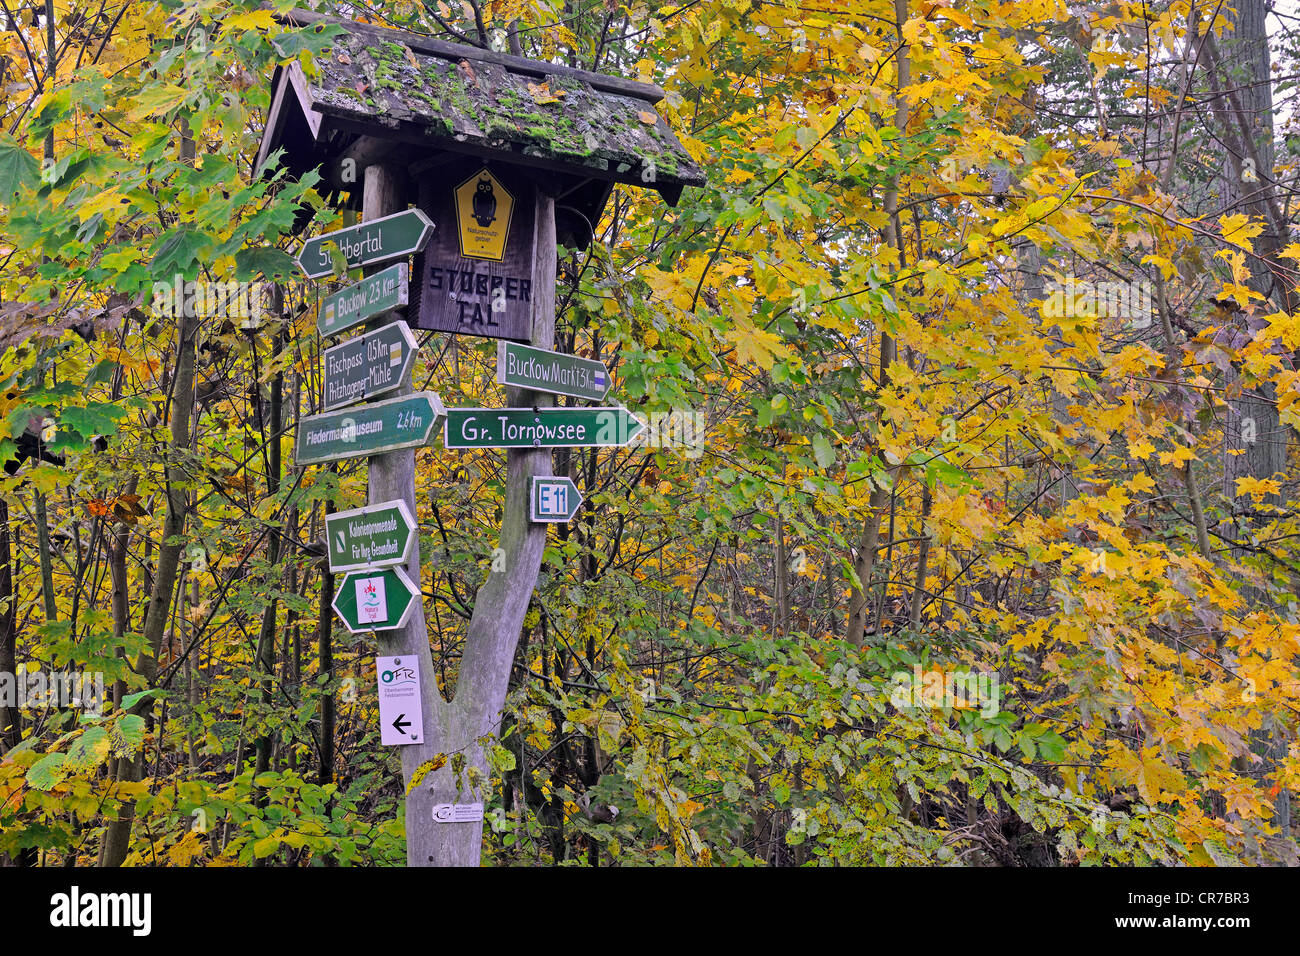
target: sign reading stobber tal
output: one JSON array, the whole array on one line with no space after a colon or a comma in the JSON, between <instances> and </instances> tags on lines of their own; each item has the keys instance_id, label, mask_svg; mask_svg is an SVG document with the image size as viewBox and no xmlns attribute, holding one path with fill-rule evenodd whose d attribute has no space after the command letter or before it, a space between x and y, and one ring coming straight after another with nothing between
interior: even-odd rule
<instances>
[{"instance_id":1,"label":"sign reading stobber tal","mask_svg":"<svg viewBox=\"0 0 1300 956\"><path fill-rule=\"evenodd\" d=\"M439 395L432 392L418 392L407 396L303 418L299 425L294 461L300 466L380 454L407 448L421 447L428 444L436 426L447 414Z\"/></svg>"},{"instance_id":2,"label":"sign reading stobber tal","mask_svg":"<svg viewBox=\"0 0 1300 956\"><path fill-rule=\"evenodd\" d=\"M335 573L369 567L406 564L417 527L404 501L397 499L329 515L325 519L329 569Z\"/></svg>"}]
</instances>

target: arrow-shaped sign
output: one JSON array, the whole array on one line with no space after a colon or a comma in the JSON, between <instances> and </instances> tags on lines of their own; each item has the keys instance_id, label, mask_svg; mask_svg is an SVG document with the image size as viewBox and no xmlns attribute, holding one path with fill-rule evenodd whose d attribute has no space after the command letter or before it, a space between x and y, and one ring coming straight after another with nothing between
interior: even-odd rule
<instances>
[{"instance_id":1,"label":"arrow-shaped sign","mask_svg":"<svg viewBox=\"0 0 1300 956\"><path fill-rule=\"evenodd\" d=\"M533 522L544 523L564 523L572 519L584 500L573 481L566 477L534 476L532 479L530 517Z\"/></svg>"},{"instance_id":2,"label":"arrow-shaped sign","mask_svg":"<svg viewBox=\"0 0 1300 956\"><path fill-rule=\"evenodd\" d=\"M409 300L408 267L404 261L378 272L323 299L317 316L317 330L322 337L337 334L381 313L406 306Z\"/></svg>"},{"instance_id":3,"label":"arrow-shaped sign","mask_svg":"<svg viewBox=\"0 0 1300 956\"><path fill-rule=\"evenodd\" d=\"M404 500L398 499L331 514L325 517L329 570L336 573L364 568L406 563L415 535L416 526Z\"/></svg>"},{"instance_id":4,"label":"arrow-shaped sign","mask_svg":"<svg viewBox=\"0 0 1300 956\"><path fill-rule=\"evenodd\" d=\"M422 249L432 234L435 226L420 209L410 209L305 240L297 258L298 264L308 278L319 278L333 273L333 263L326 246L331 243L335 244L343 256L349 269L382 262L411 254Z\"/></svg>"},{"instance_id":5,"label":"arrow-shaped sign","mask_svg":"<svg viewBox=\"0 0 1300 956\"><path fill-rule=\"evenodd\" d=\"M403 568L399 567L371 568L347 573L339 584L332 607L351 633L394 630L404 627L417 603L418 592Z\"/></svg>"},{"instance_id":6,"label":"arrow-shaped sign","mask_svg":"<svg viewBox=\"0 0 1300 956\"><path fill-rule=\"evenodd\" d=\"M399 388L405 382L418 350L418 345L405 321L397 321L326 349L323 355L323 408L330 409L355 403Z\"/></svg>"},{"instance_id":7,"label":"arrow-shaped sign","mask_svg":"<svg viewBox=\"0 0 1300 956\"><path fill-rule=\"evenodd\" d=\"M627 444L646 427L624 407L580 408L501 408L458 408L448 410L444 434L444 447L449 448L542 448L565 447L620 447Z\"/></svg>"},{"instance_id":8,"label":"arrow-shaped sign","mask_svg":"<svg viewBox=\"0 0 1300 956\"><path fill-rule=\"evenodd\" d=\"M415 656L393 657L378 656L376 660L376 670L380 716L381 743L387 747L423 743L423 711L421 681L418 660Z\"/></svg>"},{"instance_id":9,"label":"arrow-shaped sign","mask_svg":"<svg viewBox=\"0 0 1300 956\"><path fill-rule=\"evenodd\" d=\"M428 445L437 425L447 414L439 396L432 392L418 392L410 395L323 414L304 417L299 424L295 455L296 464L300 466L371 455Z\"/></svg>"},{"instance_id":10,"label":"arrow-shaped sign","mask_svg":"<svg viewBox=\"0 0 1300 956\"><path fill-rule=\"evenodd\" d=\"M605 366L597 361L511 342L498 343L497 380L499 384L516 386L532 390L599 401L604 399L610 388L610 376Z\"/></svg>"}]
</instances>

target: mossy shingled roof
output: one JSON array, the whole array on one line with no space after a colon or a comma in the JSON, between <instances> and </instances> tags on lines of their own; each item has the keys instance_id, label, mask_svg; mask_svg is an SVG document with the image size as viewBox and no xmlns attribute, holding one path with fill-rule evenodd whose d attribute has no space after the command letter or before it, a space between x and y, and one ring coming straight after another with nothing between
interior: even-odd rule
<instances>
[{"instance_id":1,"label":"mossy shingled roof","mask_svg":"<svg viewBox=\"0 0 1300 956\"><path fill-rule=\"evenodd\" d=\"M653 99L609 87L640 91L655 88L522 58L488 54L480 50L346 21L335 21L349 30L317 62L320 71L306 83L312 110L341 121L398 134L408 141L414 136L433 145L508 159L676 193L682 186L703 184L706 177L653 106Z\"/></svg>"}]
</instances>

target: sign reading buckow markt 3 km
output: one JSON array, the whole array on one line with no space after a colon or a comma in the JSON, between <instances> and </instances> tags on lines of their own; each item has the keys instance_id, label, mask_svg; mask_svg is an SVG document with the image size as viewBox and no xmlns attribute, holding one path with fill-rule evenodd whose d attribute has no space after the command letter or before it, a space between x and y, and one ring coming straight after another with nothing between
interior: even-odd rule
<instances>
[{"instance_id":1,"label":"sign reading buckow markt 3 km","mask_svg":"<svg viewBox=\"0 0 1300 956\"><path fill-rule=\"evenodd\" d=\"M417 209L411 209L305 240L297 258L300 267L306 276L314 279L333 274L333 262L326 245L332 243L336 245L346 261L348 268L356 268L405 256L422 249L434 231L434 225L424 213Z\"/></svg>"},{"instance_id":2,"label":"sign reading buckow markt 3 km","mask_svg":"<svg viewBox=\"0 0 1300 956\"><path fill-rule=\"evenodd\" d=\"M323 357L323 408L330 409L361 401L396 389L405 382L418 348L415 338L404 321L396 321L325 350Z\"/></svg>"},{"instance_id":3,"label":"sign reading buckow markt 3 km","mask_svg":"<svg viewBox=\"0 0 1300 956\"><path fill-rule=\"evenodd\" d=\"M448 410L444 433L444 446L449 449L458 448L622 447L643 430L644 424L623 407L594 407L590 408L457 408Z\"/></svg>"},{"instance_id":4,"label":"sign reading buckow markt 3 km","mask_svg":"<svg viewBox=\"0 0 1300 956\"><path fill-rule=\"evenodd\" d=\"M303 418L299 424L295 460L298 465L316 464L356 457L376 455L402 449L428 445L436 424L447 414L440 397L434 392L418 392L407 396Z\"/></svg>"},{"instance_id":5,"label":"sign reading buckow markt 3 km","mask_svg":"<svg viewBox=\"0 0 1300 956\"><path fill-rule=\"evenodd\" d=\"M330 571L335 573L373 567L405 564L415 537L416 526L404 500L398 499L327 515L325 519L328 562Z\"/></svg>"},{"instance_id":6,"label":"sign reading buckow markt 3 km","mask_svg":"<svg viewBox=\"0 0 1300 956\"><path fill-rule=\"evenodd\" d=\"M500 384L597 401L603 400L610 389L610 377L607 369L601 362L511 342L501 342L498 346L497 380Z\"/></svg>"}]
</instances>

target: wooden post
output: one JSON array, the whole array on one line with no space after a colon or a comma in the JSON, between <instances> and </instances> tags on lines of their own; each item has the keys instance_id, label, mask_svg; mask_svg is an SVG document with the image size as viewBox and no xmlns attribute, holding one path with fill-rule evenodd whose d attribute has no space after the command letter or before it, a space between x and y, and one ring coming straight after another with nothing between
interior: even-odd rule
<instances>
[{"instance_id":1,"label":"wooden post","mask_svg":"<svg viewBox=\"0 0 1300 956\"><path fill-rule=\"evenodd\" d=\"M444 736L439 720L442 716L442 701L436 687L423 603L417 596L417 608L402 629L377 632L378 655L408 657L418 664L423 714L423 744L400 746L404 781L408 787L417 768L441 752L440 742ZM368 502L373 503L400 499L405 501L412 515L417 515L415 495L415 449L408 449L370 457L368 473ZM432 804L427 789L417 788L406 799L407 862L411 866L427 866L437 863L431 850ZM371 165L364 172L362 220L379 218L406 208L398 189L399 176L385 166ZM421 563L418 534L405 567L410 578L419 587ZM409 394L412 386L407 381L392 397ZM386 324L388 318L380 318L371 323L372 327Z\"/></svg>"},{"instance_id":2,"label":"wooden post","mask_svg":"<svg viewBox=\"0 0 1300 956\"><path fill-rule=\"evenodd\" d=\"M530 522L529 499L532 476L552 474L550 450L508 450L506 499L499 547L504 555L504 569L491 572L477 594L454 697L449 703L437 692L422 601L403 629L378 632L378 655L409 657L419 664L424 744L401 746L406 798L407 857L410 866L478 866L481 858L483 821L435 822L433 812L436 805L485 802L491 785L484 741L498 733L514 655L541 565L548 526ZM547 349L554 348L556 267L555 199L538 187L535 202L536 255L532 264L532 345ZM370 458L368 501L404 500L416 516L414 450L403 450ZM369 166L364 177L363 219L373 219L404 209L396 187L396 176L383 166ZM551 395L512 388L506 393L509 406L551 407ZM418 539L405 568L412 581L421 581ZM438 770L430 771L413 790L409 785L419 769L445 757L447 762ZM409 394L409 382L397 394Z\"/></svg>"}]
</instances>

